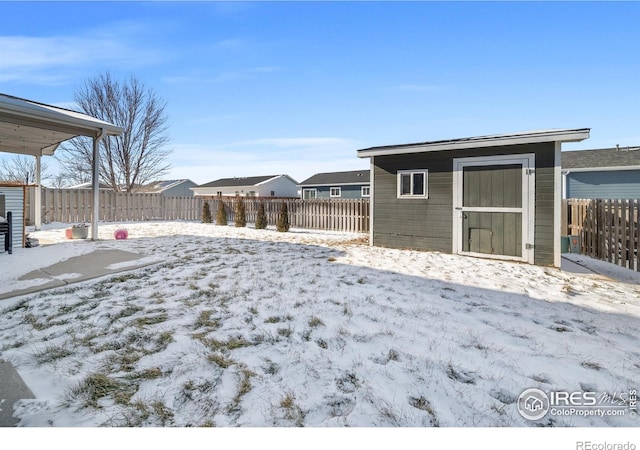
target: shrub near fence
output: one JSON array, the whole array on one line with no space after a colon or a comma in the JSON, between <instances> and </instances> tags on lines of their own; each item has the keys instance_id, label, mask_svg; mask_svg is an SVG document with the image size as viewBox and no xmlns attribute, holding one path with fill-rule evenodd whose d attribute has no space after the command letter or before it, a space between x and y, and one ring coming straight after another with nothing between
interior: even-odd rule
<instances>
[{"instance_id":1,"label":"shrub near fence","mask_svg":"<svg viewBox=\"0 0 640 450\"><path fill-rule=\"evenodd\" d=\"M640 237L640 200L582 200L570 199L563 200L562 221L562 235L578 235L581 239L581 253L633 270L640 271L640 263L638 256Z\"/></svg>"},{"instance_id":2,"label":"shrub near fence","mask_svg":"<svg viewBox=\"0 0 640 450\"><path fill-rule=\"evenodd\" d=\"M313 229L365 233L369 232L369 199L342 200L332 199L309 200L248 197L243 197L247 222L255 223L259 206L263 202L268 225L275 225L280 209L282 201L286 202L288 210L290 227L294 228ZM218 202L223 201L227 207L228 221L231 223L235 221L235 204L237 200L232 197L208 197L212 210L217 210Z\"/></svg>"},{"instance_id":3,"label":"shrub near fence","mask_svg":"<svg viewBox=\"0 0 640 450\"><path fill-rule=\"evenodd\" d=\"M165 197L160 194L111 192L105 190L99 192L99 220L109 222L145 221L150 220L172 220L201 221L202 209L205 201L209 202L211 212L217 211L218 202L223 201L227 208L227 218L229 223L235 223L235 197ZM298 228L367 233L369 229L369 199L346 200L328 199L314 200L284 199L287 203L291 228ZM58 222L69 223L91 222L93 197L90 189L50 189L42 188L42 219L44 223ZM278 198L243 197L245 204L247 223L255 223L259 204L263 201L268 224L275 226L282 199ZM35 207L33 200L33 189L29 189L26 201L29 223L33 223Z\"/></svg>"}]
</instances>

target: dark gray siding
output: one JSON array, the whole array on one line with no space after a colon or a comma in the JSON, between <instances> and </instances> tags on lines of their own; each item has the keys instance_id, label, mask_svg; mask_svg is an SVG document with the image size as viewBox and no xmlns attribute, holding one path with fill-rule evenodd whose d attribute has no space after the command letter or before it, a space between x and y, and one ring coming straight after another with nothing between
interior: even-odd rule
<instances>
[{"instance_id":1,"label":"dark gray siding","mask_svg":"<svg viewBox=\"0 0 640 450\"><path fill-rule=\"evenodd\" d=\"M536 153L536 169L535 248L535 263L542 265L553 265L554 261L553 249L554 227L554 161L555 147L554 143L537 144L471 149L452 151L416 153L412 154L374 157L373 236L374 245L396 248L408 248L433 251L452 252L453 182L453 159L464 157ZM428 169L428 199L397 199L397 171L406 169Z\"/></svg>"},{"instance_id":2,"label":"dark gray siding","mask_svg":"<svg viewBox=\"0 0 640 450\"><path fill-rule=\"evenodd\" d=\"M535 212L535 221L534 250L535 264L542 265L554 265L554 198L555 188L554 179L555 147L554 143L527 146L536 148L535 154L536 162Z\"/></svg>"},{"instance_id":3,"label":"dark gray siding","mask_svg":"<svg viewBox=\"0 0 640 450\"><path fill-rule=\"evenodd\" d=\"M570 172L566 178L566 194L567 198L591 199L636 199L640 198L640 170L629 170L627 171L604 171L582 172Z\"/></svg>"}]
</instances>

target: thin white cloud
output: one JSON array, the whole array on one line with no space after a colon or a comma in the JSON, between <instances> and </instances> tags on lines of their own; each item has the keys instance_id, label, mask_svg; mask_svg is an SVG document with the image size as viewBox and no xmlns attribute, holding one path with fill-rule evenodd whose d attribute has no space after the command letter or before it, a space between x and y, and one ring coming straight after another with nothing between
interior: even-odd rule
<instances>
[{"instance_id":1,"label":"thin white cloud","mask_svg":"<svg viewBox=\"0 0 640 450\"><path fill-rule=\"evenodd\" d=\"M352 146L356 141L350 139L330 137L314 137L288 138L265 138L243 141L239 141L228 145L231 146L264 146L282 148L297 148L301 149L320 148L328 149L331 148L342 148Z\"/></svg>"},{"instance_id":2,"label":"thin white cloud","mask_svg":"<svg viewBox=\"0 0 640 450\"><path fill-rule=\"evenodd\" d=\"M0 82L18 81L39 84L60 84L72 79L79 69L99 65L121 66L129 68L152 64L167 58L166 52L138 47L136 37L141 28L126 24L115 24L112 30L101 29L90 32L84 32L77 35L66 35L39 37L29 36L0 36Z\"/></svg>"},{"instance_id":3,"label":"thin white cloud","mask_svg":"<svg viewBox=\"0 0 640 450\"><path fill-rule=\"evenodd\" d=\"M245 40L238 38L229 38L216 42L213 46L213 48L228 51L238 51L243 49L247 47L247 43Z\"/></svg>"},{"instance_id":4,"label":"thin white cloud","mask_svg":"<svg viewBox=\"0 0 640 450\"><path fill-rule=\"evenodd\" d=\"M356 140L332 137L296 137L294 138L268 138L234 142L210 146L203 146L194 144L174 146L172 158L172 177L189 178L198 183L205 183L216 179L237 176L248 176L278 174L288 174L299 182L316 173L325 172L364 169L369 163L356 157L356 150L362 146Z\"/></svg>"},{"instance_id":5,"label":"thin white cloud","mask_svg":"<svg viewBox=\"0 0 640 450\"><path fill-rule=\"evenodd\" d=\"M420 84L401 84L403 85L398 85L394 87L394 89L403 91L420 92L437 92L442 90L443 86L438 85Z\"/></svg>"},{"instance_id":6,"label":"thin white cloud","mask_svg":"<svg viewBox=\"0 0 640 450\"><path fill-rule=\"evenodd\" d=\"M222 72L212 76L196 75L175 75L162 77L162 81L169 84L191 84L196 83L200 84L213 83L221 83L239 81L244 81L257 78L259 76L265 74L273 73L282 69L272 66L261 66L257 67Z\"/></svg>"}]
</instances>

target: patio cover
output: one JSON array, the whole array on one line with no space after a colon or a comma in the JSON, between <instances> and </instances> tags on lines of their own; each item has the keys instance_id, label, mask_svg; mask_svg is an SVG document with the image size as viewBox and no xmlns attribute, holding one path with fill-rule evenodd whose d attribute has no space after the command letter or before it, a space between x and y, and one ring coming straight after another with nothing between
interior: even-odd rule
<instances>
[{"instance_id":1,"label":"patio cover","mask_svg":"<svg viewBox=\"0 0 640 450\"><path fill-rule=\"evenodd\" d=\"M77 136L85 136L93 138L93 149L94 163L92 177L92 184L94 204L92 222L92 239L97 240L97 228L99 204L98 188L99 176L98 172L99 162L99 143L106 135L116 136L123 133L124 129L109 123L81 113L0 93L0 152L7 152L34 156L36 160L36 184L40 187L40 160L43 155L54 155L60 143ZM36 228L41 227L41 195L38 187L35 197L36 208L35 221Z\"/></svg>"}]
</instances>

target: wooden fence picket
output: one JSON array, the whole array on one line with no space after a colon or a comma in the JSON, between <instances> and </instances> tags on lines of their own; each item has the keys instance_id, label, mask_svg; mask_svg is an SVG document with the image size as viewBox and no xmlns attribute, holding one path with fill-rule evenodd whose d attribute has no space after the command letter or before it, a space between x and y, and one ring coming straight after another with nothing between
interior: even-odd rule
<instances>
[{"instance_id":1,"label":"wooden fence picket","mask_svg":"<svg viewBox=\"0 0 640 450\"><path fill-rule=\"evenodd\" d=\"M243 197L248 223L254 223L260 202L264 204L268 225L275 225L283 200L287 203L291 227L361 233L369 233L369 199L315 199L311 200L272 198ZM100 189L98 219L107 222L122 222L156 220L173 220L200 221L204 201L209 202L213 219L215 219L219 202L223 201L227 209L227 217L229 224L234 222L236 198L230 197L165 197L160 194L114 192ZM42 188L42 222L86 223L91 221L93 208L93 197L90 190L62 189L52 189ZM29 221L33 221L35 208L33 188L28 191L26 203ZM567 219L567 226L574 228L579 227ZM571 205L571 217L578 217L579 213L574 213Z\"/></svg>"},{"instance_id":2,"label":"wooden fence picket","mask_svg":"<svg viewBox=\"0 0 640 450\"><path fill-rule=\"evenodd\" d=\"M640 199L592 200L570 199L563 201L562 211L566 211L566 222L562 221L561 235L579 235L582 243L582 253L601 260L640 272L640 262L638 255L640 248Z\"/></svg>"}]
</instances>

